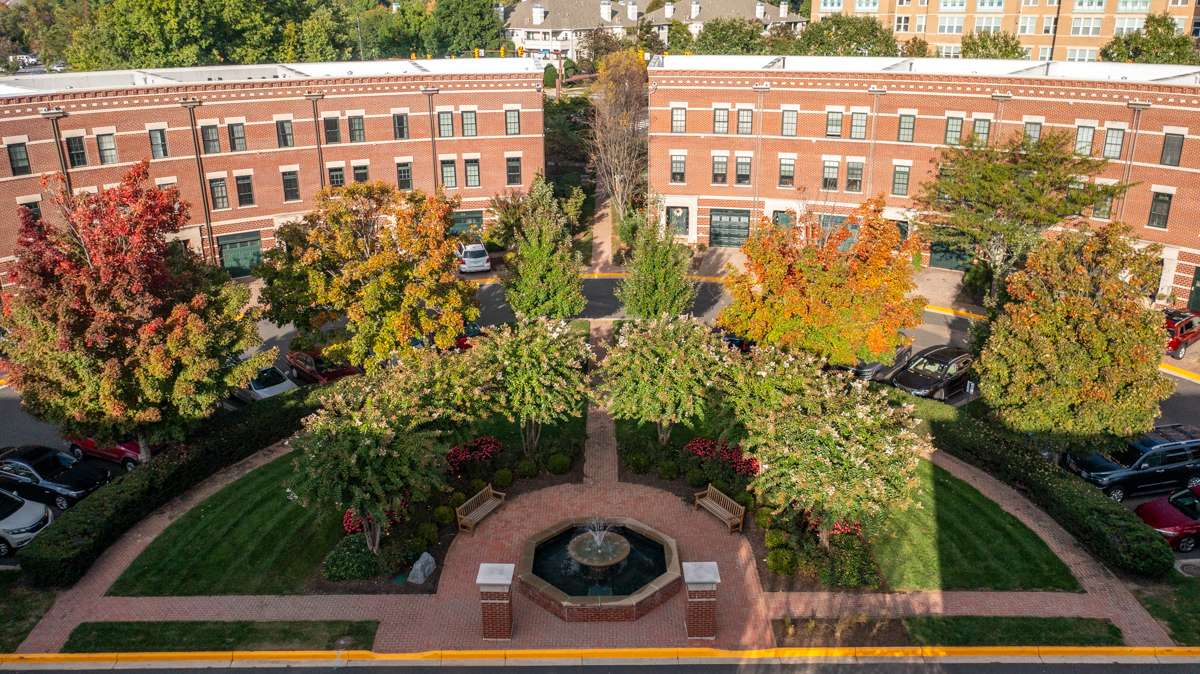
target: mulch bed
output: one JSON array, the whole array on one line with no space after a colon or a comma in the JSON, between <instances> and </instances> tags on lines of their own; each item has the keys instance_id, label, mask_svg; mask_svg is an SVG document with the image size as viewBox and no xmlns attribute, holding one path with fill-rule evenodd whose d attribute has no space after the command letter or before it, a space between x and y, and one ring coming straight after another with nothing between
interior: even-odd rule
<instances>
[{"instance_id":1,"label":"mulch bed","mask_svg":"<svg viewBox=\"0 0 1200 674\"><path fill-rule=\"evenodd\" d=\"M743 525L743 532L751 545L762 592L820 591L830 589L821 585L816 578L804 576L779 576L768 569L766 562L768 551L765 541L765 530L760 528L749 514L746 521Z\"/></svg>"},{"instance_id":2,"label":"mulch bed","mask_svg":"<svg viewBox=\"0 0 1200 674\"><path fill-rule=\"evenodd\" d=\"M913 645L908 633L901 620L889 619L879 620L854 617L846 617L839 620L802 618L791 619L789 628L786 620L773 620L772 624L776 645L782 647L892 647Z\"/></svg>"}]
</instances>

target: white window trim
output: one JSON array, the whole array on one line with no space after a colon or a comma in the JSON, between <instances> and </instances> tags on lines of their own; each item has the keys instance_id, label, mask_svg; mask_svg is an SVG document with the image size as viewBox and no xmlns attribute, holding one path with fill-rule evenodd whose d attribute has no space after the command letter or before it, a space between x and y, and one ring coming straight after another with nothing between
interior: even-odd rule
<instances>
[{"instance_id":1,"label":"white window trim","mask_svg":"<svg viewBox=\"0 0 1200 674\"><path fill-rule=\"evenodd\" d=\"M321 119L340 118L340 111L321 111L320 115Z\"/></svg>"},{"instance_id":2,"label":"white window trim","mask_svg":"<svg viewBox=\"0 0 1200 674\"><path fill-rule=\"evenodd\" d=\"M949 110L944 112L944 117L947 119L952 118L956 118L967 119L967 114L962 111L955 111Z\"/></svg>"},{"instance_id":3,"label":"white window trim","mask_svg":"<svg viewBox=\"0 0 1200 674\"><path fill-rule=\"evenodd\" d=\"M1023 123L1032 123L1045 124L1045 117L1040 115L1025 115L1021 118Z\"/></svg>"},{"instance_id":4,"label":"white window trim","mask_svg":"<svg viewBox=\"0 0 1200 674\"><path fill-rule=\"evenodd\" d=\"M798 112L801 110L801 106L798 104L783 104L779 107L781 111L793 111Z\"/></svg>"},{"instance_id":5,"label":"white window trim","mask_svg":"<svg viewBox=\"0 0 1200 674\"><path fill-rule=\"evenodd\" d=\"M168 122L147 122L144 126L146 131L157 130L165 130L169 128ZM83 135L81 132L79 135Z\"/></svg>"},{"instance_id":6,"label":"white window trim","mask_svg":"<svg viewBox=\"0 0 1200 674\"><path fill-rule=\"evenodd\" d=\"M892 166L902 166L913 167L913 161L908 159L892 159Z\"/></svg>"},{"instance_id":7,"label":"white window trim","mask_svg":"<svg viewBox=\"0 0 1200 674\"><path fill-rule=\"evenodd\" d=\"M715 157L721 156L724 157L728 157L731 153L727 150L710 150L710 156Z\"/></svg>"},{"instance_id":8,"label":"white window trim","mask_svg":"<svg viewBox=\"0 0 1200 674\"><path fill-rule=\"evenodd\" d=\"M905 115L918 116L918 109L914 108L901 108L897 110L897 115Z\"/></svg>"},{"instance_id":9,"label":"white window trim","mask_svg":"<svg viewBox=\"0 0 1200 674\"><path fill-rule=\"evenodd\" d=\"M461 155L461 159L468 160L481 160L481 153L465 153Z\"/></svg>"},{"instance_id":10,"label":"white window trim","mask_svg":"<svg viewBox=\"0 0 1200 674\"><path fill-rule=\"evenodd\" d=\"M226 125L235 124L245 124L247 119L243 116L239 116L237 117L230 117L224 118L224 122Z\"/></svg>"},{"instance_id":11,"label":"white window trim","mask_svg":"<svg viewBox=\"0 0 1200 674\"><path fill-rule=\"evenodd\" d=\"M1108 121L1104 122L1104 129L1118 129L1127 131L1130 125L1126 122L1113 122Z\"/></svg>"},{"instance_id":12,"label":"white window trim","mask_svg":"<svg viewBox=\"0 0 1200 674\"><path fill-rule=\"evenodd\" d=\"M394 163L412 163L414 160L412 156L394 156L393 159Z\"/></svg>"},{"instance_id":13,"label":"white window trim","mask_svg":"<svg viewBox=\"0 0 1200 674\"><path fill-rule=\"evenodd\" d=\"M507 103L503 105L503 110L507 111L510 110L521 110L522 108L521 104L517 103Z\"/></svg>"},{"instance_id":14,"label":"white window trim","mask_svg":"<svg viewBox=\"0 0 1200 674\"><path fill-rule=\"evenodd\" d=\"M244 176L253 176L255 170L251 169L237 169L232 171L232 175L235 177Z\"/></svg>"},{"instance_id":15,"label":"white window trim","mask_svg":"<svg viewBox=\"0 0 1200 674\"><path fill-rule=\"evenodd\" d=\"M96 186L87 186L83 187L79 187L74 189L74 194L79 195L87 193L94 194L98 194L99 188Z\"/></svg>"},{"instance_id":16,"label":"white window trim","mask_svg":"<svg viewBox=\"0 0 1200 674\"><path fill-rule=\"evenodd\" d=\"M154 178L154 183L156 187L161 187L168 184L177 184L178 182L176 176L166 176L162 177Z\"/></svg>"},{"instance_id":17,"label":"white window trim","mask_svg":"<svg viewBox=\"0 0 1200 674\"><path fill-rule=\"evenodd\" d=\"M845 159L848 163L852 162L865 164L867 158L860 156L846 156Z\"/></svg>"},{"instance_id":18,"label":"white window trim","mask_svg":"<svg viewBox=\"0 0 1200 674\"><path fill-rule=\"evenodd\" d=\"M735 151L735 157L740 158L753 158L755 152L751 151Z\"/></svg>"},{"instance_id":19,"label":"white window trim","mask_svg":"<svg viewBox=\"0 0 1200 674\"><path fill-rule=\"evenodd\" d=\"M324 163L326 169L333 168L345 168L345 161L328 161Z\"/></svg>"},{"instance_id":20,"label":"white window trim","mask_svg":"<svg viewBox=\"0 0 1200 674\"><path fill-rule=\"evenodd\" d=\"M797 153L783 152L778 153L778 159L788 159L795 160L798 158Z\"/></svg>"},{"instance_id":21,"label":"white window trim","mask_svg":"<svg viewBox=\"0 0 1200 674\"><path fill-rule=\"evenodd\" d=\"M1115 185L1119 182L1117 179L1103 178L1096 178L1094 181L1095 184L1100 185Z\"/></svg>"},{"instance_id":22,"label":"white window trim","mask_svg":"<svg viewBox=\"0 0 1200 674\"><path fill-rule=\"evenodd\" d=\"M18 196L14 199L18 205L26 205L32 203L39 203L43 200L41 194L34 194L32 195L26 195Z\"/></svg>"},{"instance_id":23,"label":"white window trim","mask_svg":"<svg viewBox=\"0 0 1200 674\"><path fill-rule=\"evenodd\" d=\"M744 110L746 109L751 110L755 109L754 103L737 103L734 109L740 110Z\"/></svg>"},{"instance_id":24,"label":"white window trim","mask_svg":"<svg viewBox=\"0 0 1200 674\"><path fill-rule=\"evenodd\" d=\"M197 120L196 125L197 127L210 126L219 126L220 122L219 118L211 118L209 119L203 119ZM115 133L115 128L112 130L93 129L93 134L108 133Z\"/></svg>"},{"instance_id":25,"label":"white window trim","mask_svg":"<svg viewBox=\"0 0 1200 674\"><path fill-rule=\"evenodd\" d=\"M299 164L293 164L291 165L281 165L278 167L279 173L288 172L292 171L299 172L300 168Z\"/></svg>"},{"instance_id":26,"label":"white window trim","mask_svg":"<svg viewBox=\"0 0 1200 674\"><path fill-rule=\"evenodd\" d=\"M681 108L687 110L688 106L687 102L681 102L673 101L668 104L671 109Z\"/></svg>"},{"instance_id":27,"label":"white window trim","mask_svg":"<svg viewBox=\"0 0 1200 674\"><path fill-rule=\"evenodd\" d=\"M1074 124L1077 127L1084 126L1091 127L1095 128L1100 126L1098 120L1092 119L1075 119Z\"/></svg>"},{"instance_id":28,"label":"white window trim","mask_svg":"<svg viewBox=\"0 0 1200 674\"><path fill-rule=\"evenodd\" d=\"M871 110L870 106L852 106L848 109L850 113L867 113L869 114Z\"/></svg>"},{"instance_id":29,"label":"white window trim","mask_svg":"<svg viewBox=\"0 0 1200 674\"><path fill-rule=\"evenodd\" d=\"M826 105L824 109L825 113L834 112L838 112L845 113L847 107L836 105Z\"/></svg>"},{"instance_id":30,"label":"white window trim","mask_svg":"<svg viewBox=\"0 0 1200 674\"><path fill-rule=\"evenodd\" d=\"M346 117L358 116L359 117L365 117L365 110L345 110L344 113Z\"/></svg>"},{"instance_id":31,"label":"white window trim","mask_svg":"<svg viewBox=\"0 0 1200 674\"><path fill-rule=\"evenodd\" d=\"M452 160L457 161L459 155L452 153L448 153L444 154L438 154L438 162Z\"/></svg>"},{"instance_id":32,"label":"white window trim","mask_svg":"<svg viewBox=\"0 0 1200 674\"><path fill-rule=\"evenodd\" d=\"M523 151L507 151L503 154L505 158L523 158Z\"/></svg>"},{"instance_id":33,"label":"white window trim","mask_svg":"<svg viewBox=\"0 0 1200 674\"><path fill-rule=\"evenodd\" d=\"M272 115L272 121L294 121L294 115L291 113L280 113Z\"/></svg>"},{"instance_id":34,"label":"white window trim","mask_svg":"<svg viewBox=\"0 0 1200 674\"><path fill-rule=\"evenodd\" d=\"M370 159L360 159L358 160L351 160L350 163L351 167L370 166Z\"/></svg>"},{"instance_id":35,"label":"white window trim","mask_svg":"<svg viewBox=\"0 0 1200 674\"><path fill-rule=\"evenodd\" d=\"M1163 134L1177 134L1187 136L1188 132L1188 127L1168 126L1163 126Z\"/></svg>"},{"instance_id":36,"label":"white window trim","mask_svg":"<svg viewBox=\"0 0 1200 674\"><path fill-rule=\"evenodd\" d=\"M206 172L205 177L206 181L213 179L228 178L228 171L214 171L212 172Z\"/></svg>"},{"instance_id":37,"label":"white window trim","mask_svg":"<svg viewBox=\"0 0 1200 674\"><path fill-rule=\"evenodd\" d=\"M63 138L87 137L87 133L86 129L70 129L62 131Z\"/></svg>"},{"instance_id":38,"label":"white window trim","mask_svg":"<svg viewBox=\"0 0 1200 674\"><path fill-rule=\"evenodd\" d=\"M390 113L394 115L397 114L409 114L411 108L405 107L396 107L390 109Z\"/></svg>"},{"instance_id":39,"label":"white window trim","mask_svg":"<svg viewBox=\"0 0 1200 674\"><path fill-rule=\"evenodd\" d=\"M994 120L994 113L986 112L974 112L971 117L973 120L978 119Z\"/></svg>"},{"instance_id":40,"label":"white window trim","mask_svg":"<svg viewBox=\"0 0 1200 674\"><path fill-rule=\"evenodd\" d=\"M843 156L837 155L822 155L822 161L833 161L840 162Z\"/></svg>"},{"instance_id":41,"label":"white window trim","mask_svg":"<svg viewBox=\"0 0 1200 674\"><path fill-rule=\"evenodd\" d=\"M675 155L679 155L686 156L689 152L685 149L670 149L668 154Z\"/></svg>"},{"instance_id":42,"label":"white window trim","mask_svg":"<svg viewBox=\"0 0 1200 674\"><path fill-rule=\"evenodd\" d=\"M1151 184L1151 193L1163 193L1173 195L1175 195L1177 191L1177 187L1173 186L1168 186L1155 184Z\"/></svg>"},{"instance_id":43,"label":"white window trim","mask_svg":"<svg viewBox=\"0 0 1200 674\"><path fill-rule=\"evenodd\" d=\"M2 139L5 146L16 144L27 144L29 141L27 135L18 135L14 136L4 136Z\"/></svg>"}]
</instances>

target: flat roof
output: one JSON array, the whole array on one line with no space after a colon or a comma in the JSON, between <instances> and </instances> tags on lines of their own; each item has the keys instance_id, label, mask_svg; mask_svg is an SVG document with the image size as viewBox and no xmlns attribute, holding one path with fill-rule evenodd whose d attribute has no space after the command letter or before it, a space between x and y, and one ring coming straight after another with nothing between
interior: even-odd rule
<instances>
[{"instance_id":1,"label":"flat roof","mask_svg":"<svg viewBox=\"0 0 1200 674\"><path fill-rule=\"evenodd\" d=\"M29 74L0 77L0 97L118 88L222 82L241 82L270 79L294 79L299 80L357 76L507 74L541 74L545 66L532 58L464 58L460 59L392 60L209 66Z\"/></svg>"},{"instance_id":2,"label":"flat roof","mask_svg":"<svg viewBox=\"0 0 1200 674\"><path fill-rule=\"evenodd\" d=\"M963 75L1028 77L1067 80L1113 81L1146 83L1200 85L1200 66L1187 65L982 59L818 56L707 56L668 55L654 57L650 65L651 70L663 71L796 72L848 72L879 73L906 72L925 75Z\"/></svg>"}]
</instances>

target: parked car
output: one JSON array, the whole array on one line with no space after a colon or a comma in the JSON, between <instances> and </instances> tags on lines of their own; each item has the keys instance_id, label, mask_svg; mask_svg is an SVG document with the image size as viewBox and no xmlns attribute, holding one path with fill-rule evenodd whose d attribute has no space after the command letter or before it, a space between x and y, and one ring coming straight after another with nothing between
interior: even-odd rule
<instances>
[{"instance_id":1,"label":"parked car","mask_svg":"<svg viewBox=\"0 0 1200 674\"><path fill-rule=\"evenodd\" d=\"M1153 528L1163 536L1171 546L1180 552L1187 553L1195 550L1200 532L1200 487L1194 487L1176 492L1168 496L1160 497L1137 506L1135 512L1145 523Z\"/></svg>"},{"instance_id":2,"label":"parked car","mask_svg":"<svg viewBox=\"0 0 1200 674\"><path fill-rule=\"evenodd\" d=\"M713 328L712 332L720 337L722 341L726 346L736 350L743 354L748 353L753 349L755 342L746 338L720 328Z\"/></svg>"},{"instance_id":3,"label":"parked car","mask_svg":"<svg viewBox=\"0 0 1200 674\"><path fill-rule=\"evenodd\" d=\"M1158 427L1126 444L1121 450L1107 453L1095 452L1084 455L1067 455L1063 461L1067 469L1100 488L1114 501L1121 501L1132 493L1146 491L1160 491L1182 487L1200 487L1200 427L1183 424L1172 424Z\"/></svg>"},{"instance_id":4,"label":"parked car","mask_svg":"<svg viewBox=\"0 0 1200 674\"><path fill-rule=\"evenodd\" d=\"M285 356L289 366L289 377L294 380L298 379L307 383L325 384L349 376L361 373L361 369L346 363L339 363L331 361L323 357L320 350L298 350L291 351Z\"/></svg>"},{"instance_id":5,"label":"parked car","mask_svg":"<svg viewBox=\"0 0 1200 674\"><path fill-rule=\"evenodd\" d=\"M468 321L464 323L464 331L456 337L454 348L461 351L467 350L473 348L472 340L483 336L485 332L481 326L474 322Z\"/></svg>"},{"instance_id":6,"label":"parked car","mask_svg":"<svg viewBox=\"0 0 1200 674\"><path fill-rule=\"evenodd\" d=\"M910 343L897 346L892 364L886 365L880 362L866 362L860 361L852 367L846 366L834 366L835 368L849 371L858 379L868 381L879 381L884 382L888 381L898 372L905 367L912 357L912 347Z\"/></svg>"},{"instance_id":7,"label":"parked car","mask_svg":"<svg viewBox=\"0 0 1200 674\"><path fill-rule=\"evenodd\" d=\"M0 558L9 556L17 550L32 541L35 536L53 520L53 513L46 505L27 500L7 491L0 490Z\"/></svg>"},{"instance_id":8,"label":"parked car","mask_svg":"<svg viewBox=\"0 0 1200 674\"><path fill-rule=\"evenodd\" d=\"M961 348L944 345L924 349L911 358L892 378L893 385L914 395L941 400L949 400L967 391L970 384L969 374L973 359L970 353Z\"/></svg>"},{"instance_id":9,"label":"parked car","mask_svg":"<svg viewBox=\"0 0 1200 674\"><path fill-rule=\"evenodd\" d=\"M1164 312L1165 318L1165 326L1167 334L1166 353L1177 359L1184 359L1190 346L1200 341L1200 314L1169 309Z\"/></svg>"},{"instance_id":10,"label":"parked car","mask_svg":"<svg viewBox=\"0 0 1200 674\"><path fill-rule=\"evenodd\" d=\"M487 249L482 243L458 243L456 252L459 271L463 273L471 273L491 271L492 267Z\"/></svg>"},{"instance_id":11,"label":"parked car","mask_svg":"<svg viewBox=\"0 0 1200 674\"><path fill-rule=\"evenodd\" d=\"M274 365L260 370L258 374L251 380L247 386L234 392L234 396L245 402L253 402L271 397L299 387Z\"/></svg>"},{"instance_id":12,"label":"parked car","mask_svg":"<svg viewBox=\"0 0 1200 674\"><path fill-rule=\"evenodd\" d=\"M133 471L140 463L140 449L136 438L127 438L114 442L99 442L95 438L83 437L67 437L68 451L77 459L81 460L88 456L120 464L127 471ZM150 450L152 456L162 450L162 446L151 445Z\"/></svg>"},{"instance_id":13,"label":"parked car","mask_svg":"<svg viewBox=\"0 0 1200 674\"><path fill-rule=\"evenodd\" d=\"M0 488L26 499L53 506L61 510L65 510L110 480L113 472L100 466L80 461L65 452L44 446L22 446L0 449Z\"/></svg>"}]
</instances>

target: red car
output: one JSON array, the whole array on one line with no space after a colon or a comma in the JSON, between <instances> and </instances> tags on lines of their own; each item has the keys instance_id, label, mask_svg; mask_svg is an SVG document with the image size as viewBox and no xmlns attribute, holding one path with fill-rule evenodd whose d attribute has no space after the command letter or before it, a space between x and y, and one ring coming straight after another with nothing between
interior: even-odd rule
<instances>
[{"instance_id":1,"label":"red car","mask_svg":"<svg viewBox=\"0 0 1200 674\"><path fill-rule=\"evenodd\" d=\"M97 458L121 464L126 471L133 471L140 463L140 454L137 438L127 438L114 443L102 443L93 438L83 438L73 437L67 438L70 453L77 459L82 459L86 456ZM156 454L161 448L157 446L151 446L151 454Z\"/></svg>"},{"instance_id":2,"label":"red car","mask_svg":"<svg viewBox=\"0 0 1200 674\"><path fill-rule=\"evenodd\" d=\"M343 363L334 363L322 357L320 351L312 350L302 351L291 351L287 354L286 359L290 367L290 376L294 379L300 379L308 383L325 384L349 376L361 373L359 368Z\"/></svg>"},{"instance_id":3,"label":"red car","mask_svg":"<svg viewBox=\"0 0 1200 674\"><path fill-rule=\"evenodd\" d=\"M1166 352L1176 359L1184 358L1190 345L1200 341L1200 315L1190 312L1169 309L1164 312L1167 337Z\"/></svg>"},{"instance_id":4,"label":"red car","mask_svg":"<svg viewBox=\"0 0 1200 674\"><path fill-rule=\"evenodd\" d=\"M1136 514L1147 524L1164 536L1169 544L1180 552L1190 552L1194 550L1200 537L1200 485L1180 491L1168 496L1158 498L1139 505L1135 510Z\"/></svg>"}]
</instances>

